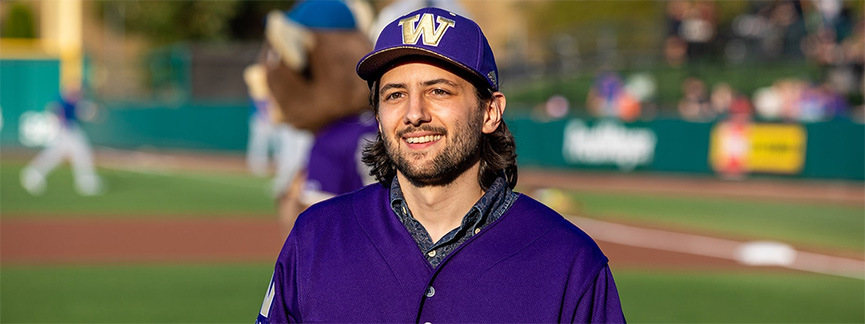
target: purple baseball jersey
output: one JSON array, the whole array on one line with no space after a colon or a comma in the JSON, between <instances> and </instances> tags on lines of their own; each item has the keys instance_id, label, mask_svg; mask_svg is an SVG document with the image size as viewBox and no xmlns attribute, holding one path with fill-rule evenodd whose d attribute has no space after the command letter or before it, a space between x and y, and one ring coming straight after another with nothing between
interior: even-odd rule
<instances>
[{"instance_id":1,"label":"purple baseball jersey","mask_svg":"<svg viewBox=\"0 0 865 324\"><path fill-rule=\"evenodd\" d=\"M270 286L256 323L314 322L333 323L353 323L496 322L519 323L584 322L617 323L625 322L616 287L605 256L589 236L556 212L527 196L520 195L508 211L453 251L436 267L432 267L391 208L387 188L378 183L312 206L300 215L277 260Z\"/></svg>"},{"instance_id":2,"label":"purple baseball jersey","mask_svg":"<svg viewBox=\"0 0 865 324\"><path fill-rule=\"evenodd\" d=\"M353 115L333 122L316 134L310 153L307 169L307 179L303 189L304 203L309 204L337 195L353 191L376 180L369 175L369 170L361 161L362 152L366 144L373 141L378 131L376 120L372 114Z\"/></svg>"}]
</instances>

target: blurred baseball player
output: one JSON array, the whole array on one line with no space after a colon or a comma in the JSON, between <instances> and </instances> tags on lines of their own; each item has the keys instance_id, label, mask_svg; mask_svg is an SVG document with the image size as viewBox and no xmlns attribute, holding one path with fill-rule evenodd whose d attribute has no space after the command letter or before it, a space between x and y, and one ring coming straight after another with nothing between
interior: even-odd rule
<instances>
[{"instance_id":1,"label":"blurred baseball player","mask_svg":"<svg viewBox=\"0 0 865 324\"><path fill-rule=\"evenodd\" d=\"M72 166L76 191L81 195L90 196L101 194L103 190L102 181L95 171L92 152L86 136L80 127L78 116L80 107L84 104L79 86L66 86L56 102L51 102L45 110L53 111L58 121L58 129L55 138L21 171L20 180L23 187L31 195L42 195L46 189L46 177L65 159L69 159Z\"/></svg>"},{"instance_id":2,"label":"blurred baseball player","mask_svg":"<svg viewBox=\"0 0 865 324\"><path fill-rule=\"evenodd\" d=\"M305 168L288 187L279 199L279 217L286 236L299 212L311 204L333 196L352 191L374 181L360 159L363 144L374 138L377 129L375 119L369 110L367 86L353 75L354 63L373 47L365 33L372 19L372 9L362 0L317 0L299 2L287 12L272 12L268 15L266 30L267 42L259 60L264 68L269 89L286 122L295 128L312 132L314 137Z\"/></svg>"},{"instance_id":3,"label":"blurred baseball player","mask_svg":"<svg viewBox=\"0 0 865 324\"><path fill-rule=\"evenodd\" d=\"M404 15L384 27L373 51L359 61L355 72L370 84L371 101L379 122L377 140L364 151L364 162L372 168L378 182L353 192L315 204L301 214L278 257L270 285L258 317L258 323L308 322L349 323L501 322L516 323L567 322L625 322L607 258L589 236L553 210L527 196L511 191L518 181L514 138L501 118L507 103L499 88L498 72L492 51L479 26L466 18L438 8L424 8Z\"/></svg>"},{"instance_id":4,"label":"blurred baseball player","mask_svg":"<svg viewBox=\"0 0 865 324\"><path fill-rule=\"evenodd\" d=\"M261 176L266 175L271 146L273 146L276 165L274 177L272 181L271 191L275 197L281 197L285 194L286 188L293 180L301 168L303 168L309 155L309 150L312 143L312 134L308 131L297 129L284 121L281 113L270 93L267 84L264 68L259 64L253 64L245 69L244 76L254 108L254 112L250 118L250 135L247 154L247 165L253 173Z\"/></svg>"},{"instance_id":5,"label":"blurred baseball player","mask_svg":"<svg viewBox=\"0 0 865 324\"><path fill-rule=\"evenodd\" d=\"M247 166L254 175L261 176L266 176L269 172L270 152L276 141L276 123L271 119L270 112L272 109L271 99L266 84L263 68L258 64L254 64L244 69L244 79L249 91L251 102L251 109L249 121L249 134L246 159Z\"/></svg>"}]
</instances>

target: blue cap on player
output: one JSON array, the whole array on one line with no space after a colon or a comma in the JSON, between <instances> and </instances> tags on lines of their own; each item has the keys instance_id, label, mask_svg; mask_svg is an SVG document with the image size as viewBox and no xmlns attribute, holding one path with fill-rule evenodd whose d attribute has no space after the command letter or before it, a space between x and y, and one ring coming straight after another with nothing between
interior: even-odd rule
<instances>
[{"instance_id":1,"label":"blue cap on player","mask_svg":"<svg viewBox=\"0 0 865 324\"><path fill-rule=\"evenodd\" d=\"M352 29L356 28L356 23L354 15L350 8L344 1L338 0L306 0L297 3L291 10L285 13L288 18L308 28L317 29Z\"/></svg>"},{"instance_id":2,"label":"blue cap on player","mask_svg":"<svg viewBox=\"0 0 865 324\"><path fill-rule=\"evenodd\" d=\"M380 34L373 50L359 61L356 70L358 75L364 80L373 81L379 78L384 71L395 60L405 56L418 55L440 59L466 71L486 82L491 89L497 91L499 87L497 66L492 51L486 38L480 27L472 20L439 8L429 7L417 10L398 18L386 26Z\"/></svg>"}]
</instances>

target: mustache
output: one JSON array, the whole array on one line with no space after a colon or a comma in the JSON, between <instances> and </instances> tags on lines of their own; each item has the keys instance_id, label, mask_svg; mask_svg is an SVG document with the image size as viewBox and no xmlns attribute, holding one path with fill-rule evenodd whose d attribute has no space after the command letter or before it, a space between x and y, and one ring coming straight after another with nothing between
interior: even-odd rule
<instances>
[{"instance_id":1,"label":"mustache","mask_svg":"<svg viewBox=\"0 0 865 324\"><path fill-rule=\"evenodd\" d=\"M442 127L435 127L428 125L421 125L420 127L410 126L408 128L401 130L396 133L396 136L399 138L403 137L407 133L423 131L426 132L431 132L439 134L446 135L448 131Z\"/></svg>"}]
</instances>

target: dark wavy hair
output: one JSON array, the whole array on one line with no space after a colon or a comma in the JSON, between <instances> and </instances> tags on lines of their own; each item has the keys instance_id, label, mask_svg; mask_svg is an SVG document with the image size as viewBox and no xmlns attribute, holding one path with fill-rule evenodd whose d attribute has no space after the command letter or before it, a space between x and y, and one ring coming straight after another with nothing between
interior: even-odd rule
<instances>
[{"instance_id":1,"label":"dark wavy hair","mask_svg":"<svg viewBox=\"0 0 865 324\"><path fill-rule=\"evenodd\" d=\"M503 119L499 126L494 132L487 134L482 134L480 141L480 165L478 179L481 188L486 191L499 175L503 175L511 190L516 186L518 173L516 159L516 148L514 136L509 130ZM375 177L378 182L385 186L389 186L397 171L396 165L387 153L380 131L375 141L367 144L363 150L362 160L370 169L370 175ZM377 116L379 111L379 100L378 81L369 82L370 88L370 104ZM484 87L480 87L474 81L475 91L479 104L488 102L493 96L493 90Z\"/></svg>"}]
</instances>

